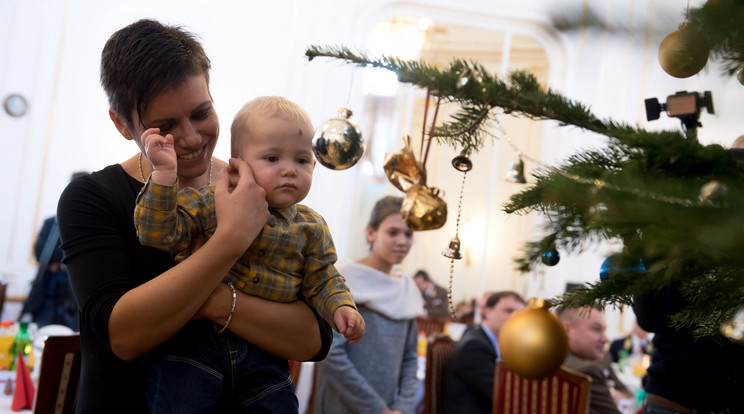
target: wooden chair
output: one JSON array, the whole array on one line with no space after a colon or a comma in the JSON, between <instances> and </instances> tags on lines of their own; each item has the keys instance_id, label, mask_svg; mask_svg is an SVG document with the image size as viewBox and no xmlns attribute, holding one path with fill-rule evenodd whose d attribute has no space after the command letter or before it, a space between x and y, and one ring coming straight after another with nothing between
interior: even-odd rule
<instances>
[{"instance_id":1,"label":"wooden chair","mask_svg":"<svg viewBox=\"0 0 744 414\"><path fill-rule=\"evenodd\" d=\"M455 343L449 336L442 333L433 333L428 339L426 354L426 359L424 385L424 414L438 414L442 413L442 377L444 366L454 349Z\"/></svg>"},{"instance_id":2,"label":"wooden chair","mask_svg":"<svg viewBox=\"0 0 744 414\"><path fill-rule=\"evenodd\" d=\"M51 336L46 339L41 360L41 368L34 411L35 414L62 414L73 413L75 409L80 372L81 354L79 334L65 336Z\"/></svg>"},{"instance_id":3,"label":"wooden chair","mask_svg":"<svg viewBox=\"0 0 744 414\"><path fill-rule=\"evenodd\" d=\"M0 276L0 319L2 318L2 314L4 309L4 305L6 301L7 291L8 282L5 278Z\"/></svg>"},{"instance_id":4,"label":"wooden chair","mask_svg":"<svg viewBox=\"0 0 744 414\"><path fill-rule=\"evenodd\" d=\"M512 371L501 361L497 361L494 383L493 414L513 414L526 412L540 414L585 414L587 409L591 377L571 370L563 366L551 377L541 380L531 380L521 377Z\"/></svg>"},{"instance_id":5,"label":"wooden chair","mask_svg":"<svg viewBox=\"0 0 744 414\"><path fill-rule=\"evenodd\" d=\"M422 330L427 337L434 333L441 333L444 331L445 323L443 319L431 318L421 316L416 318L418 329L420 333Z\"/></svg>"}]
</instances>

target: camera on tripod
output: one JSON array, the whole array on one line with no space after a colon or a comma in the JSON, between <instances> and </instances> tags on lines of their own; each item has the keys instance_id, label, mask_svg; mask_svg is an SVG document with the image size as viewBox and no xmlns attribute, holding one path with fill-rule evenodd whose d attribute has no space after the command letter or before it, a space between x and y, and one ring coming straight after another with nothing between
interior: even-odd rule
<instances>
[{"instance_id":1,"label":"camera on tripod","mask_svg":"<svg viewBox=\"0 0 744 414\"><path fill-rule=\"evenodd\" d=\"M666 111L668 116L679 118L688 131L688 137L695 137L695 129L703 125L698 122L702 108L705 108L709 114L714 114L714 110L711 91L706 91L702 94L695 92L681 91L667 97L666 103L659 103L658 98L650 98L645 100L645 107L648 121L659 119L661 111Z\"/></svg>"}]
</instances>

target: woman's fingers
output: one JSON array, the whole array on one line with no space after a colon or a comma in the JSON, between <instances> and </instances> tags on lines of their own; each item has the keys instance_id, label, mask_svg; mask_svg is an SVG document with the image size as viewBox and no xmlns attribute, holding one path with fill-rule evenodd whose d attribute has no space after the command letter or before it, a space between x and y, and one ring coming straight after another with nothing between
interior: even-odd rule
<instances>
[{"instance_id":1,"label":"woman's fingers","mask_svg":"<svg viewBox=\"0 0 744 414\"><path fill-rule=\"evenodd\" d=\"M216 233L222 231L231 233L230 235L238 245L247 248L260 232L269 217L268 206L265 197L265 191L255 182L252 171L249 165L241 160L232 158L224 174L219 178L215 194L215 205L218 222Z\"/></svg>"}]
</instances>

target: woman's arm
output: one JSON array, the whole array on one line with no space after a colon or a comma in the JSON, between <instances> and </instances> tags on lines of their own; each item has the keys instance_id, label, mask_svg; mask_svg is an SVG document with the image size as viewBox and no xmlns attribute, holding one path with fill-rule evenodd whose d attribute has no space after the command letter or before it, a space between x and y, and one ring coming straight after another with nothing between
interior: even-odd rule
<instances>
[{"instance_id":1,"label":"woman's arm","mask_svg":"<svg viewBox=\"0 0 744 414\"><path fill-rule=\"evenodd\" d=\"M242 338L280 358L302 361L324 359L329 349L332 339L332 331L328 323L324 321L304 302L280 303L270 301L238 292L236 306L228 329ZM230 288L224 284L219 284L195 318L206 317L221 325L225 322L231 306L232 298Z\"/></svg>"},{"instance_id":2,"label":"woman's arm","mask_svg":"<svg viewBox=\"0 0 744 414\"><path fill-rule=\"evenodd\" d=\"M129 360L141 356L169 338L194 316L210 296L214 286L219 285L222 277L249 246L261 230L269 215L264 191L255 183L251 170L245 162L233 161L236 169L219 176L215 196L219 224L213 236L186 260L147 282L126 292L116 303L111 313L108 329L111 349L120 359ZM257 212L248 216L244 211Z\"/></svg>"}]
</instances>

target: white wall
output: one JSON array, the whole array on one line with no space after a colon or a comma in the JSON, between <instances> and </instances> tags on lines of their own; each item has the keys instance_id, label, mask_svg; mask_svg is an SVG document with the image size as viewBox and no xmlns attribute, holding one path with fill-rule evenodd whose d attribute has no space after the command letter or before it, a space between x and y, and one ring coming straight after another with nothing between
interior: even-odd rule
<instances>
[{"instance_id":1,"label":"white wall","mask_svg":"<svg viewBox=\"0 0 744 414\"><path fill-rule=\"evenodd\" d=\"M651 128L680 128L673 118L646 123L642 100L657 96L661 101L678 90L713 91L717 115L702 115L701 142L728 144L742 133L736 114L744 87L735 80L722 78L712 64L701 74L682 80L669 77L660 69L656 56L660 40L682 20L685 5L673 0L590 1L506 0L453 1L333 0L256 2L252 1L135 0L127 2L108 0L0 0L0 98L19 92L30 100L30 111L22 118L12 118L0 111L0 138L4 149L0 154L0 176L6 177L6 199L0 215L0 272L11 281L10 294L24 294L36 269L30 249L42 220L55 212L57 198L74 170L95 170L133 155L136 147L120 137L107 116L107 102L97 79L101 47L112 32L139 18L148 17L185 26L201 37L213 64L211 88L225 131L237 109L251 97L266 94L282 94L306 107L316 125L334 116L338 107L348 103L352 109L362 107L360 84L351 66L328 60L306 61L304 51L309 44L363 47L371 28L382 20L398 15L423 16L496 29L509 28L535 37L547 51L551 67L549 86L578 101L588 104L598 115ZM359 194L359 168L334 172L318 167L312 192L305 201L325 216L331 228L341 257L357 255L361 230L356 223L367 215L370 199L396 191L387 183L371 185L367 192ZM511 286L530 294L560 294L567 281L594 281L608 249L602 247L573 258L563 254L560 265L544 269L544 275L507 276L507 280L498 279L497 271L478 264L471 270L480 280L469 279L454 292L456 300L468 298L491 286ZM602 140L572 128L559 128L544 122L541 162L554 163L581 147L600 144ZM551 7L562 13L580 13L585 6L595 11L606 28L557 32L549 26ZM421 242L403 267L410 272L423 263L437 269L437 281L446 286L449 263L440 261L443 246ZM484 253L509 258L520 251L511 234L499 233L497 226L492 235L499 250ZM451 217L455 218L458 190L446 193ZM228 138L224 133L216 155L228 157ZM396 152L401 146L400 136L390 136L389 149ZM485 187L501 179L501 172L486 179ZM355 110L355 118L361 124L371 121ZM484 175L490 161L479 160ZM447 227L445 241L451 237L452 227Z\"/></svg>"}]
</instances>

